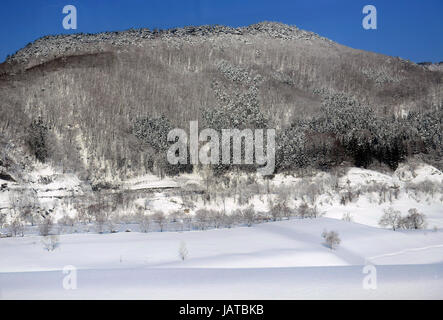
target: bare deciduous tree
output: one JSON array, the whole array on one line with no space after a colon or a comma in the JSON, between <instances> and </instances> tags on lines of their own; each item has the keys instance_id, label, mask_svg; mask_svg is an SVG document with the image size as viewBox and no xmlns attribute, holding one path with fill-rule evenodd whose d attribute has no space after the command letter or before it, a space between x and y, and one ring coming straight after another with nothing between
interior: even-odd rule
<instances>
[{"instance_id":1,"label":"bare deciduous tree","mask_svg":"<svg viewBox=\"0 0 443 320\"><path fill-rule=\"evenodd\" d=\"M151 216L146 214L143 212L137 212L136 216L136 220L139 225L140 231L145 233L149 232L150 227L152 218Z\"/></svg>"},{"instance_id":2,"label":"bare deciduous tree","mask_svg":"<svg viewBox=\"0 0 443 320\"><path fill-rule=\"evenodd\" d=\"M200 209L196 211L195 216L194 218L198 229L203 230L204 230L208 227L209 223L209 214L210 216L209 210L205 209Z\"/></svg>"},{"instance_id":3,"label":"bare deciduous tree","mask_svg":"<svg viewBox=\"0 0 443 320\"><path fill-rule=\"evenodd\" d=\"M166 222L166 217L164 213L161 211L156 211L153 215L152 217L154 222L158 224L160 228L160 231L163 232L165 226L167 221Z\"/></svg>"},{"instance_id":4,"label":"bare deciduous tree","mask_svg":"<svg viewBox=\"0 0 443 320\"><path fill-rule=\"evenodd\" d=\"M399 227L401 218L401 215L400 211L393 209L395 208L390 207L386 209L385 209L383 215L379 221L379 225L383 227L390 226L394 230Z\"/></svg>"}]
</instances>

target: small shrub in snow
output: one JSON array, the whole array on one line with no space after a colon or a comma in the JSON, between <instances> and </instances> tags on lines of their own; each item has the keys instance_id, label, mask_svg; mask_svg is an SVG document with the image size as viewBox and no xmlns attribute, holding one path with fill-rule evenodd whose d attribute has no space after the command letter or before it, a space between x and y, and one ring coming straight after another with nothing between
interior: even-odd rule
<instances>
[{"instance_id":1,"label":"small shrub in snow","mask_svg":"<svg viewBox=\"0 0 443 320\"><path fill-rule=\"evenodd\" d=\"M282 213L280 209L280 207L277 203L277 205L273 205L270 209L270 213L273 221L281 220Z\"/></svg>"},{"instance_id":2,"label":"small shrub in snow","mask_svg":"<svg viewBox=\"0 0 443 320\"><path fill-rule=\"evenodd\" d=\"M276 201L277 203L286 205L291 197L292 189L286 186L281 186L276 189L277 197Z\"/></svg>"},{"instance_id":3,"label":"small shrub in snow","mask_svg":"<svg viewBox=\"0 0 443 320\"><path fill-rule=\"evenodd\" d=\"M42 236L48 236L53 226L53 222L51 217L47 216L46 216L42 221L39 226L39 234Z\"/></svg>"},{"instance_id":4,"label":"small shrub in snow","mask_svg":"<svg viewBox=\"0 0 443 320\"><path fill-rule=\"evenodd\" d=\"M104 232L104 227L107 221L107 215L103 212L96 212L94 216L95 220L95 224L96 230L100 234Z\"/></svg>"},{"instance_id":5,"label":"small shrub in snow","mask_svg":"<svg viewBox=\"0 0 443 320\"><path fill-rule=\"evenodd\" d=\"M56 249L59 245L59 239L58 235L48 235L43 237L42 242L44 249L48 251L52 251Z\"/></svg>"},{"instance_id":6,"label":"small shrub in snow","mask_svg":"<svg viewBox=\"0 0 443 320\"><path fill-rule=\"evenodd\" d=\"M342 220L346 222L352 222L353 220L353 219L350 213L348 212L347 212L343 214Z\"/></svg>"},{"instance_id":7,"label":"small shrub in snow","mask_svg":"<svg viewBox=\"0 0 443 320\"><path fill-rule=\"evenodd\" d=\"M297 216L303 219L306 218L316 218L320 217L324 215L324 212L320 211L316 205L315 205L312 207L305 203L303 203L297 208L296 213L297 211Z\"/></svg>"},{"instance_id":8,"label":"small shrub in snow","mask_svg":"<svg viewBox=\"0 0 443 320\"><path fill-rule=\"evenodd\" d=\"M427 179L427 180L422 181L417 183L412 183L410 182L406 184L406 190L414 192L415 195L418 195L420 193L427 194L431 196L433 198L436 192L441 189L442 186L439 183L431 181Z\"/></svg>"},{"instance_id":9,"label":"small shrub in snow","mask_svg":"<svg viewBox=\"0 0 443 320\"><path fill-rule=\"evenodd\" d=\"M256 212L253 206L252 205L247 208L241 211L241 213L243 220L247 225L249 227L253 225L256 222L257 216Z\"/></svg>"},{"instance_id":10,"label":"small shrub in snow","mask_svg":"<svg viewBox=\"0 0 443 320\"><path fill-rule=\"evenodd\" d=\"M217 210L213 210L212 213L212 218L214 221L214 227L216 228L220 228L223 226L226 219L226 214L222 211Z\"/></svg>"},{"instance_id":11,"label":"small shrub in snow","mask_svg":"<svg viewBox=\"0 0 443 320\"><path fill-rule=\"evenodd\" d=\"M7 225L7 228L11 236L18 236L16 235L24 236L24 225L21 220L17 217L11 223Z\"/></svg>"},{"instance_id":12,"label":"small shrub in snow","mask_svg":"<svg viewBox=\"0 0 443 320\"><path fill-rule=\"evenodd\" d=\"M273 203L271 203L270 208L270 212L273 221L282 220L282 217L291 215L291 209L287 206L286 202L279 202L275 204Z\"/></svg>"},{"instance_id":13,"label":"small shrub in snow","mask_svg":"<svg viewBox=\"0 0 443 320\"><path fill-rule=\"evenodd\" d=\"M232 215L223 214L223 224L226 228L230 228L234 225L235 221L235 219L233 215L231 214Z\"/></svg>"},{"instance_id":14,"label":"small shrub in snow","mask_svg":"<svg viewBox=\"0 0 443 320\"><path fill-rule=\"evenodd\" d=\"M187 260L188 255L188 251L186 245L187 244L183 241L181 241L179 248L179 255L180 259L184 261L186 258Z\"/></svg>"},{"instance_id":15,"label":"small shrub in snow","mask_svg":"<svg viewBox=\"0 0 443 320\"><path fill-rule=\"evenodd\" d=\"M57 222L59 224L64 226L68 226L73 227L75 223L75 219L71 218L68 214L64 214Z\"/></svg>"},{"instance_id":16,"label":"small shrub in snow","mask_svg":"<svg viewBox=\"0 0 443 320\"><path fill-rule=\"evenodd\" d=\"M329 231L329 232L325 230L324 232L323 230L322 236L325 240L326 245L330 248L333 249L334 249L339 245L341 241L339 237L339 234L335 231Z\"/></svg>"},{"instance_id":17,"label":"small shrub in snow","mask_svg":"<svg viewBox=\"0 0 443 320\"><path fill-rule=\"evenodd\" d=\"M134 218L133 216L128 214L123 213L119 215L119 223L122 224L130 224L134 222Z\"/></svg>"},{"instance_id":18,"label":"small shrub in snow","mask_svg":"<svg viewBox=\"0 0 443 320\"><path fill-rule=\"evenodd\" d=\"M209 227L210 214L209 210L205 209L200 209L196 211L195 216L195 221L197 229L204 230Z\"/></svg>"},{"instance_id":19,"label":"small shrub in snow","mask_svg":"<svg viewBox=\"0 0 443 320\"><path fill-rule=\"evenodd\" d=\"M77 214L77 219L79 223L88 224L89 222L90 224L93 219L92 211L89 210L89 206L82 204L76 204Z\"/></svg>"},{"instance_id":20,"label":"small shrub in snow","mask_svg":"<svg viewBox=\"0 0 443 320\"><path fill-rule=\"evenodd\" d=\"M0 213L0 228L3 228L6 223L6 216L7 218L6 214Z\"/></svg>"},{"instance_id":21,"label":"small shrub in snow","mask_svg":"<svg viewBox=\"0 0 443 320\"><path fill-rule=\"evenodd\" d=\"M318 183L309 183L304 189L306 193L307 198L310 199L312 205L314 205L318 197L323 191L321 187Z\"/></svg>"},{"instance_id":22,"label":"small shrub in snow","mask_svg":"<svg viewBox=\"0 0 443 320\"><path fill-rule=\"evenodd\" d=\"M177 211L170 212L168 215L169 221L172 223L179 223L183 218L183 212L179 210L175 210Z\"/></svg>"},{"instance_id":23,"label":"small shrub in snow","mask_svg":"<svg viewBox=\"0 0 443 320\"><path fill-rule=\"evenodd\" d=\"M308 215L309 210L309 206L305 203L303 203L298 207L297 211L297 215L301 218L303 219L307 217Z\"/></svg>"},{"instance_id":24,"label":"small shrub in snow","mask_svg":"<svg viewBox=\"0 0 443 320\"><path fill-rule=\"evenodd\" d=\"M121 222L121 218L116 212L112 212L112 213L107 215L107 219L105 225L107 227L107 231L111 233L117 233L118 231L117 227Z\"/></svg>"},{"instance_id":25,"label":"small shrub in snow","mask_svg":"<svg viewBox=\"0 0 443 320\"><path fill-rule=\"evenodd\" d=\"M394 230L400 226L401 220L401 215L400 211L396 210L395 211L392 207L388 207L390 208L385 209L383 215L379 221L379 225L383 227L390 226Z\"/></svg>"},{"instance_id":26,"label":"small shrub in snow","mask_svg":"<svg viewBox=\"0 0 443 320\"><path fill-rule=\"evenodd\" d=\"M311 218L318 218L324 215L325 213L326 212L320 211L320 210L315 204L311 209L310 207L309 216Z\"/></svg>"},{"instance_id":27,"label":"small shrub in snow","mask_svg":"<svg viewBox=\"0 0 443 320\"><path fill-rule=\"evenodd\" d=\"M408 210L408 215L400 220L400 226L405 229L424 229L426 226L426 216L423 214L418 212L416 208L412 208Z\"/></svg>"},{"instance_id":28,"label":"small shrub in snow","mask_svg":"<svg viewBox=\"0 0 443 320\"><path fill-rule=\"evenodd\" d=\"M186 209L183 216L183 228L188 228L186 229L191 230L192 226L192 216L189 212L188 210L186 213Z\"/></svg>"}]
</instances>

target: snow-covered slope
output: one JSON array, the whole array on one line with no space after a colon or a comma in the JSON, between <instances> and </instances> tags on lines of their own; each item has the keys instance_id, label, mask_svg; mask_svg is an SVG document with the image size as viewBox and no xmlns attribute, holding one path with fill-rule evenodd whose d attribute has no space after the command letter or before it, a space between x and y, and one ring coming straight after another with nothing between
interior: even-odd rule
<instances>
[{"instance_id":1,"label":"snow-covered slope","mask_svg":"<svg viewBox=\"0 0 443 320\"><path fill-rule=\"evenodd\" d=\"M0 264L0 284L3 298L200 298L236 297L241 298L443 298L443 232L396 232L328 218L302 220L298 219L261 224L253 227L187 232L94 234L61 235L59 247L51 252L46 251L41 244L41 237L33 236L18 238L0 239L0 256L5 257ZM62 270L68 264L77 267L78 288L74 290L62 290L63 275ZM378 276L378 289L366 290L361 286L365 275L362 271L366 264L375 264ZM336 230L342 241L337 250L331 250L322 243L321 233L323 229ZM178 250L181 242L185 242L189 254L185 261L180 260Z\"/></svg>"},{"instance_id":2,"label":"snow-covered slope","mask_svg":"<svg viewBox=\"0 0 443 320\"><path fill-rule=\"evenodd\" d=\"M69 199L80 198L92 190L90 186L80 180L76 174L72 173L65 173L55 169L49 165L39 163L34 165L33 170L27 173L23 173L22 181L18 182L0 180L0 184L6 186L0 192L0 214L6 214L9 222L11 218L11 202L14 199L26 202L25 206L35 206L41 211L50 210L55 222L66 213L74 217L77 211L68 203L64 202L65 199Z\"/></svg>"},{"instance_id":3,"label":"snow-covered slope","mask_svg":"<svg viewBox=\"0 0 443 320\"><path fill-rule=\"evenodd\" d=\"M248 175L240 176L238 186L245 192L253 193L248 202L240 204L238 191L230 190L230 195L223 197L214 197L213 201L208 202L199 196L193 198L194 206L190 209L177 194L171 194L168 190L183 190L197 193L206 189L204 178L197 174L190 174L173 177L160 178L153 175L138 176L115 184L110 192L137 193L131 199L132 203L125 203L127 210L121 214L133 214L137 208L142 207L150 212L160 210L166 213L187 209L192 214L202 208L221 210L231 213L237 209L253 205L256 211L268 212L270 201L274 201L282 192L288 193L288 204L293 208L305 203L317 207L328 217L339 219L348 214L354 222L377 227L385 208L392 207L406 215L409 209L415 208L427 215L428 229L443 227L443 173L434 167L423 164L416 165L402 164L393 174L389 174L360 168L350 168L342 175L320 172L304 177L278 174L271 181L266 181L259 177L255 178L255 184L248 185ZM55 222L65 214L75 217L77 210L64 199L73 200L91 193L91 186L83 182L75 174L58 172L49 166L41 166L35 168L28 176L25 184L0 180L0 184L5 184L7 188L0 191L0 213L9 213L11 193L19 193L26 189L38 198L39 206L47 210L52 208ZM220 189L211 192L227 191ZM220 183L214 187L220 188Z\"/></svg>"},{"instance_id":4,"label":"snow-covered slope","mask_svg":"<svg viewBox=\"0 0 443 320\"><path fill-rule=\"evenodd\" d=\"M78 228L88 233L60 234L58 248L48 252L34 229L23 237L0 238L0 298L124 298L187 298L291 299L298 298L443 298L443 249L442 172L430 166L404 164L393 175L353 167L339 175L322 172L303 177L278 175L268 183L258 177L251 185L247 176L238 178L238 188L242 193L252 195L246 203L239 204L239 193L228 193L227 198L215 197L208 202L195 193L191 215L201 208L225 209L229 213L237 209L252 205L256 211L267 212L271 201L276 201L286 194L288 205L295 208L304 203L317 207L325 213L324 218L310 219L292 218L288 220L255 224L251 227L239 227L201 231L169 232L156 232L155 224L149 233L128 232L95 234L94 227ZM148 175L131 179L118 184L122 191L131 193L134 207L128 206L128 214L138 207L146 211L161 210L166 213L185 210L184 197L175 192L181 188L192 192L205 189L205 180L196 174L163 179ZM68 173L61 173L47 167L37 169L27 177L27 182L38 196L40 203L47 206L63 204L62 199L90 192L76 176ZM428 224L425 230L394 231L378 227L378 223L384 209L392 207L405 215L410 208L416 208L426 215ZM78 289L64 290L62 284L65 275L62 271L65 266L74 266L77 270ZM336 230L342 241L336 250L329 249L323 242L321 235L324 230ZM374 265L377 276L377 289L363 289L366 265ZM0 192L0 205L8 206L9 192L20 191L21 185L8 181L8 187ZM184 242L189 255L183 262L179 257L179 246ZM341 220L346 213L352 221ZM123 224L118 230L126 230L127 226Z\"/></svg>"},{"instance_id":5,"label":"snow-covered slope","mask_svg":"<svg viewBox=\"0 0 443 320\"><path fill-rule=\"evenodd\" d=\"M400 211L402 215L406 215L409 209L415 208L427 216L427 228L443 228L443 172L429 165L421 164L414 166L407 164L401 164L393 174L387 174L360 168L351 168L341 177L334 176L329 173L320 172L312 177L303 179L298 177L277 175L273 182L274 187L283 186L292 190L306 190L311 185L315 185L316 193L314 202L308 192L298 192L303 196L299 196L297 201L293 201L291 205L299 205L305 201L319 207L326 217L342 219L345 214L349 214L353 221L370 226L379 227L379 221L385 210L390 207Z\"/></svg>"}]
</instances>

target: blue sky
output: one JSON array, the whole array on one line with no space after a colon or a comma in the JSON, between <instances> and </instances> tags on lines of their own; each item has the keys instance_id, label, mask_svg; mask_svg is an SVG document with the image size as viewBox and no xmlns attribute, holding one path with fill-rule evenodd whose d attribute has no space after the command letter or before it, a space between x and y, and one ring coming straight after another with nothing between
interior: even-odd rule
<instances>
[{"instance_id":1,"label":"blue sky","mask_svg":"<svg viewBox=\"0 0 443 320\"><path fill-rule=\"evenodd\" d=\"M221 24L235 27L248 25L262 21L276 21L296 25L303 29L312 31L345 45L352 47L404 58L417 62L424 61L443 61L443 0L275 0L271 1L255 0L111 0L2 0L0 10L0 61L32 41L44 35L79 32L92 33L103 31L113 31L145 27L152 29L207 24ZM62 24L63 17L62 8L69 3L77 7L78 30L64 31ZM362 28L363 8L367 3L377 7L377 30L366 30Z\"/></svg>"}]
</instances>

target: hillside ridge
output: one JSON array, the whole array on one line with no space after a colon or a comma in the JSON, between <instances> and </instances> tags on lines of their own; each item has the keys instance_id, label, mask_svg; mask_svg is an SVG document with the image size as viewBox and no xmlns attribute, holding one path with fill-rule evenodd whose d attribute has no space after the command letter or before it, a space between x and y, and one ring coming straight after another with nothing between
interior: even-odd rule
<instances>
[{"instance_id":1,"label":"hillside ridge","mask_svg":"<svg viewBox=\"0 0 443 320\"><path fill-rule=\"evenodd\" d=\"M333 41L312 32L300 29L294 25L287 25L282 23L265 21L243 27L232 27L221 25L211 25L187 26L179 28L159 29L150 30L149 28L129 29L122 31L108 31L96 33L81 33L69 34L49 35L41 37L30 43L12 55L8 56L5 62L9 64L18 63L26 63L32 58L38 57L43 58L49 58L74 51L91 51L90 44L101 45L110 45L120 47L128 45L137 45L140 41L158 38L166 39L175 38L197 37L229 35L255 35L259 34L266 35L272 38L287 40L301 39L308 40L315 38L329 42Z\"/></svg>"}]
</instances>

